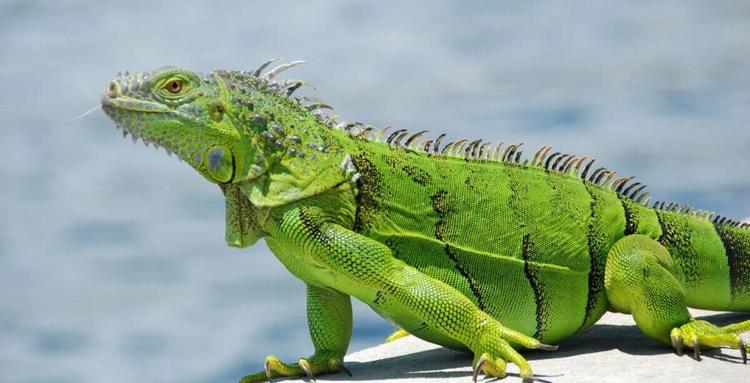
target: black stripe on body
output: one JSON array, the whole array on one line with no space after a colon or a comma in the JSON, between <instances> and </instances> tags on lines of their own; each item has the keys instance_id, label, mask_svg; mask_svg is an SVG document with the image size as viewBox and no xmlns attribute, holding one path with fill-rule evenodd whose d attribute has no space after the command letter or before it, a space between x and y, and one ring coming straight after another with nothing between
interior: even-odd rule
<instances>
[{"instance_id":1,"label":"black stripe on body","mask_svg":"<svg viewBox=\"0 0 750 383\"><path fill-rule=\"evenodd\" d=\"M457 249L449 244L445 240L445 228L448 218L452 212L450 207L450 203L447 199L448 192L445 190L441 190L434 194L431 198L432 207L438 216L438 220L435 225L434 235L437 240L444 243L444 252L448 258L452 260L456 269L463 277L467 282L471 291L476 299L478 307L483 311L487 310L477 283L462 266L457 257Z\"/></svg>"},{"instance_id":2,"label":"black stripe on body","mask_svg":"<svg viewBox=\"0 0 750 383\"><path fill-rule=\"evenodd\" d=\"M604 262L600 261L599 253L604 246L597 232L598 227L601 223L596 220L596 215L598 207L597 202L598 202L596 194L591 190L589 185L584 184L585 188L591 199L589 224L587 234L587 244L590 266L588 277L588 284L587 301L584 318L579 331L583 329L596 308L597 300L599 293L604 289Z\"/></svg>"},{"instance_id":3,"label":"black stripe on body","mask_svg":"<svg viewBox=\"0 0 750 383\"><path fill-rule=\"evenodd\" d=\"M719 225L713 225L723 244L726 254L729 267L729 281L731 296L736 297L750 292L750 235L730 227Z\"/></svg>"},{"instance_id":4,"label":"black stripe on body","mask_svg":"<svg viewBox=\"0 0 750 383\"><path fill-rule=\"evenodd\" d=\"M521 204L520 199L529 192L524 189L516 179L511 178L509 184L511 191L511 196L509 201L509 205L517 221L518 229L524 233L522 239L521 248L524 265L524 274L529 283L533 293L535 302L535 329L534 338L539 339L544 330L547 328L546 317L547 310L539 279L537 275L539 269L533 265L532 260L534 257L534 249L526 223L526 218L524 214L524 208Z\"/></svg>"},{"instance_id":5,"label":"black stripe on body","mask_svg":"<svg viewBox=\"0 0 750 383\"><path fill-rule=\"evenodd\" d=\"M675 261L683 271L686 287L694 287L699 281L701 276L698 270L699 266L698 264L699 256L693 242L692 236L694 231L690 226L687 220L688 216L664 211L656 210L657 219L662 230L662 234L658 241L665 246Z\"/></svg>"},{"instance_id":6,"label":"black stripe on body","mask_svg":"<svg viewBox=\"0 0 750 383\"><path fill-rule=\"evenodd\" d=\"M639 219L638 214L631 210L631 205L623 198L628 198L617 195L620 199L622 206L624 210L624 216L626 224L624 234L625 236L630 235L637 233Z\"/></svg>"},{"instance_id":7,"label":"black stripe on body","mask_svg":"<svg viewBox=\"0 0 750 383\"><path fill-rule=\"evenodd\" d=\"M524 234L522 242L522 254L524 262L524 273L530 284L534 294L536 305L535 313L536 317L536 328L533 337L539 339L547 328L548 320L548 310L546 306L547 299L545 298L538 274L538 267L534 266L532 262L534 251L533 244L530 239L530 234Z\"/></svg>"},{"instance_id":8,"label":"black stripe on body","mask_svg":"<svg viewBox=\"0 0 750 383\"><path fill-rule=\"evenodd\" d=\"M355 219L353 229L356 232L362 232L370 228L372 222L376 221L378 217L378 200L381 198L382 192L381 184L382 178L376 166L369 160L365 154L360 154L352 157L352 161L360 176L357 180L357 194L355 199L356 203Z\"/></svg>"}]
</instances>

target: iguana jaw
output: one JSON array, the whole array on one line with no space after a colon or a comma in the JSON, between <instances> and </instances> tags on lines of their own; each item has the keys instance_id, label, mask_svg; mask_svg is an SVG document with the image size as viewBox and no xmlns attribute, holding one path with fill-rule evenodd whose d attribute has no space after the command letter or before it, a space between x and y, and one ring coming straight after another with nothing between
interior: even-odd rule
<instances>
[{"instance_id":1,"label":"iguana jaw","mask_svg":"<svg viewBox=\"0 0 750 383\"><path fill-rule=\"evenodd\" d=\"M159 137L148 134L139 128L138 121L146 117L142 114L161 114L165 116L172 113L168 108L156 103L133 100L112 99L105 95L101 99L102 109L115 123L116 128L122 130L123 138L126 138L129 134L135 144L139 139L143 141L146 146L153 145L164 149L170 156L179 150Z\"/></svg>"}]
</instances>

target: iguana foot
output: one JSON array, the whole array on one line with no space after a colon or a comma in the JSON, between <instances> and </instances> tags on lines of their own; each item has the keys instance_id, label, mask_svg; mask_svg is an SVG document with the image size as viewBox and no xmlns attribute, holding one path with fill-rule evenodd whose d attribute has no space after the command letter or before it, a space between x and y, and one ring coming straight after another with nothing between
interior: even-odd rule
<instances>
[{"instance_id":1,"label":"iguana foot","mask_svg":"<svg viewBox=\"0 0 750 383\"><path fill-rule=\"evenodd\" d=\"M409 335L407 331L400 328L399 328L386 338L385 343L388 343L396 340Z\"/></svg>"},{"instance_id":2,"label":"iguana foot","mask_svg":"<svg viewBox=\"0 0 750 383\"><path fill-rule=\"evenodd\" d=\"M474 353L473 368L473 378L475 382L481 370L488 377L503 378L506 374L507 362L511 362L519 366L521 379L531 379L533 375L532 369L526 360L512 347L511 343L519 345L529 349L555 350L559 347L543 344L538 340L513 330L503 327L498 321L487 321L476 344L472 349Z\"/></svg>"},{"instance_id":3,"label":"iguana foot","mask_svg":"<svg viewBox=\"0 0 750 383\"><path fill-rule=\"evenodd\" d=\"M711 348L728 347L740 350L744 364L747 364L747 353L750 352L750 345L744 343L739 334L750 330L750 320L721 327L716 326L706 321L700 320L693 320L679 327L674 328L671 332L670 336L672 345L676 350L678 355L682 355L683 348L693 348L696 360L701 360L700 353L700 348Z\"/></svg>"},{"instance_id":4,"label":"iguana foot","mask_svg":"<svg viewBox=\"0 0 750 383\"><path fill-rule=\"evenodd\" d=\"M316 381L315 376L343 371L351 377L351 372L345 367L341 356L337 356L325 354L317 354L307 359L303 358L299 359L297 363L289 364L280 361L277 357L270 355L266 357L264 365L264 371L245 376L240 379L240 383L272 382L274 378L285 377L307 376L311 381Z\"/></svg>"}]
</instances>

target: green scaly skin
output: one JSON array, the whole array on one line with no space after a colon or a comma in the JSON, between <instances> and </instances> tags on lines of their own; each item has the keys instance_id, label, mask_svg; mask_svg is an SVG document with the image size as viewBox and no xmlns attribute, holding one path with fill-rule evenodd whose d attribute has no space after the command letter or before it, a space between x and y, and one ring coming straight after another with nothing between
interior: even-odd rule
<instances>
[{"instance_id":1,"label":"green scaly skin","mask_svg":"<svg viewBox=\"0 0 750 383\"><path fill-rule=\"evenodd\" d=\"M273 76L292 65L282 65L261 76L267 62L256 73L222 71L200 74L173 68L116 77L101 98L103 109L125 133L174 152L209 181L219 185L226 198L226 239L229 246L248 247L262 237L287 270L307 284L308 323L316 353L289 365L269 355L263 372L243 377L242 382L255 382L276 377L316 375L341 371L352 328L350 296L361 300L402 329L393 338L408 333L449 348L473 352L475 373L504 377L507 361L518 365L522 378L532 377L532 369L516 349L546 349L594 324L607 309L632 314L641 331L678 351L723 346L748 350L737 334L750 328L750 320L721 328L692 318L686 307L738 311L750 311L750 232L746 225L674 204L647 206L648 194L628 177L619 178L604 168L595 169L582 157L549 153L549 147L543 147L530 160L522 160L518 146L496 147L477 141L460 140L446 145L398 130L380 132L362 124L338 123L318 111L325 106L289 96L304 82L295 80L275 82Z\"/></svg>"}]
</instances>

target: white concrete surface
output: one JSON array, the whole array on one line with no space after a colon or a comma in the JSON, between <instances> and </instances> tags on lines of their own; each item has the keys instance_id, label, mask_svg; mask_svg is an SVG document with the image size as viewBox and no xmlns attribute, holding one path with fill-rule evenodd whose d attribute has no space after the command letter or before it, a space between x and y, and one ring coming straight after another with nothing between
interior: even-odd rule
<instances>
[{"instance_id":1,"label":"white concrete surface","mask_svg":"<svg viewBox=\"0 0 750 383\"><path fill-rule=\"evenodd\" d=\"M532 351L522 352L534 369L536 381L557 383L570 382L720 382L750 382L750 365L743 365L739 351L731 349L709 350L704 352L700 362L693 359L692 353L679 357L671 350L649 339L638 330L630 316L619 314L608 313L591 329L560 344L560 349L554 352ZM319 377L317 382L362 382L385 381L390 383L407 382L471 382L470 355L445 349L410 336L396 341L353 353L345 358L346 364L354 376L350 378L343 374ZM694 315L720 325L737 322L748 319L748 314L726 313L692 310ZM516 365L510 365L507 382L520 381Z\"/></svg>"}]
</instances>

